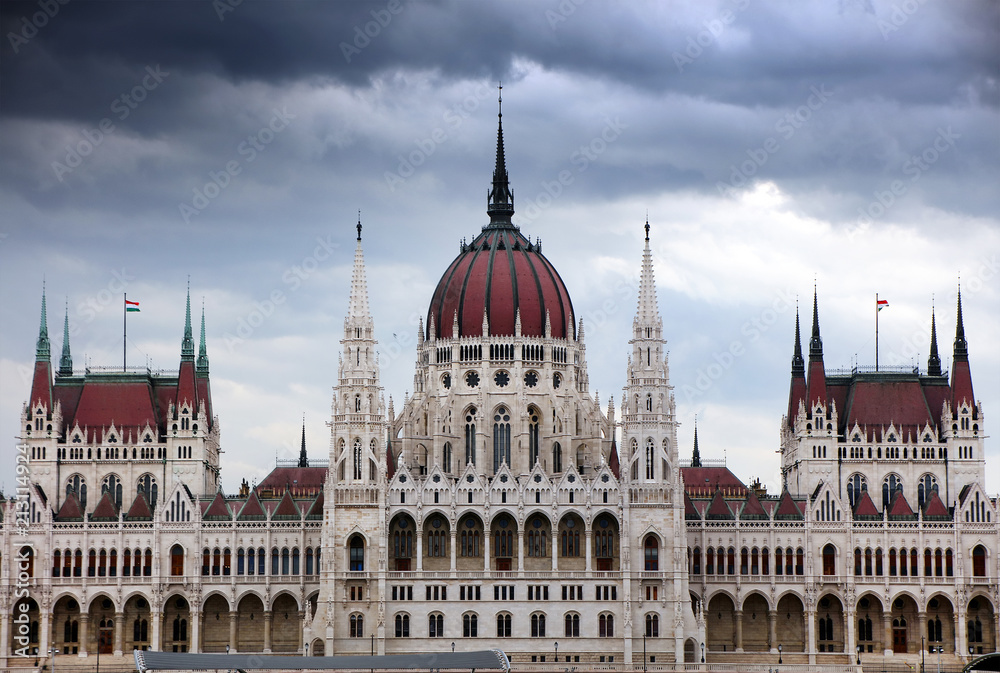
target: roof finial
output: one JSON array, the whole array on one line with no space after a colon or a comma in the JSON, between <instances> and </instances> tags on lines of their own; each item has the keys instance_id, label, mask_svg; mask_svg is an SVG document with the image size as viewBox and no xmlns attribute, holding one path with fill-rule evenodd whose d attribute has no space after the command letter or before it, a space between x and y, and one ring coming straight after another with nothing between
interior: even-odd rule
<instances>
[{"instance_id":1,"label":"roof finial","mask_svg":"<svg viewBox=\"0 0 1000 673\"><path fill-rule=\"evenodd\" d=\"M358 212L357 235L357 241L361 241L361 233L362 229L361 218L361 211L359 208Z\"/></svg>"},{"instance_id":2,"label":"roof finial","mask_svg":"<svg viewBox=\"0 0 1000 673\"><path fill-rule=\"evenodd\" d=\"M928 370L927 372L929 376L942 376L941 366L941 362L938 350L936 330L936 320L934 302L932 294L932 316L930 352L928 362Z\"/></svg>"},{"instance_id":3,"label":"roof finial","mask_svg":"<svg viewBox=\"0 0 1000 673\"><path fill-rule=\"evenodd\" d=\"M205 301L203 296L202 308L200 336L199 351L196 368L200 371L207 372L209 368L209 362L207 354L206 334L205 315Z\"/></svg>"},{"instance_id":4,"label":"roof finial","mask_svg":"<svg viewBox=\"0 0 1000 673\"><path fill-rule=\"evenodd\" d=\"M964 323L962 309L961 292L960 279L959 282L957 300L957 310L956 333L954 344L953 360L968 360L968 352L967 343L964 331Z\"/></svg>"},{"instance_id":5,"label":"roof finial","mask_svg":"<svg viewBox=\"0 0 1000 673\"><path fill-rule=\"evenodd\" d=\"M58 372L60 376L71 376L73 372L73 367L69 339L70 335L68 315L68 298L67 296L65 308L63 344L62 355L60 361L60 368Z\"/></svg>"},{"instance_id":6,"label":"roof finial","mask_svg":"<svg viewBox=\"0 0 1000 673\"><path fill-rule=\"evenodd\" d=\"M491 226L511 226L511 218L514 212L512 191L510 190L505 162L502 129L502 84L498 84L498 128L496 161L491 190L489 194L488 212Z\"/></svg>"},{"instance_id":7,"label":"roof finial","mask_svg":"<svg viewBox=\"0 0 1000 673\"><path fill-rule=\"evenodd\" d=\"M306 449L305 417L303 412L301 446L298 467L308 467L308 459Z\"/></svg>"},{"instance_id":8,"label":"roof finial","mask_svg":"<svg viewBox=\"0 0 1000 673\"><path fill-rule=\"evenodd\" d=\"M645 239L648 243L649 239L649 233L650 227L648 219L648 209L646 214L645 231Z\"/></svg>"},{"instance_id":9,"label":"roof finial","mask_svg":"<svg viewBox=\"0 0 1000 673\"><path fill-rule=\"evenodd\" d=\"M813 316L812 333L810 341L810 354L811 358L817 356L821 358L823 354L822 347L822 341L820 335L820 331L818 317L818 291L816 282L814 280L814 297Z\"/></svg>"},{"instance_id":10,"label":"roof finial","mask_svg":"<svg viewBox=\"0 0 1000 673\"><path fill-rule=\"evenodd\" d=\"M190 275L187 282L186 309L186 316L185 321L184 336L182 340L182 358L188 357L193 359L194 355L194 344L192 332L190 297Z\"/></svg>"},{"instance_id":11,"label":"roof finial","mask_svg":"<svg viewBox=\"0 0 1000 673\"><path fill-rule=\"evenodd\" d=\"M799 375L804 376L804 361L801 348L800 327L800 322L798 300L796 298L795 341L792 362L792 375Z\"/></svg>"},{"instance_id":12,"label":"roof finial","mask_svg":"<svg viewBox=\"0 0 1000 673\"><path fill-rule=\"evenodd\" d=\"M47 320L46 297L45 282L43 278L43 290L41 306L41 314L39 332L36 348L36 359L41 359L48 360L50 357L50 345L47 328Z\"/></svg>"}]
</instances>

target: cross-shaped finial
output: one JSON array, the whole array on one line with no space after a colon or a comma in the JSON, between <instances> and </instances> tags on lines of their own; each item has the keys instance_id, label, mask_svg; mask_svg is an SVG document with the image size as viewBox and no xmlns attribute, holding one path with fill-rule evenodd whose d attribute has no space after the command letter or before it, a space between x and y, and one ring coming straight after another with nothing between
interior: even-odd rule
<instances>
[{"instance_id":1,"label":"cross-shaped finial","mask_svg":"<svg viewBox=\"0 0 1000 673\"><path fill-rule=\"evenodd\" d=\"M645 225L645 239L648 243L649 239L649 234L650 226L648 220L648 213Z\"/></svg>"},{"instance_id":2,"label":"cross-shaped finial","mask_svg":"<svg viewBox=\"0 0 1000 673\"><path fill-rule=\"evenodd\" d=\"M357 240L361 242L361 236L362 226L360 218L361 216L361 212L359 209L358 213L357 234Z\"/></svg>"},{"instance_id":3,"label":"cross-shaped finial","mask_svg":"<svg viewBox=\"0 0 1000 673\"><path fill-rule=\"evenodd\" d=\"M498 81L498 116L502 116L502 81Z\"/></svg>"}]
</instances>

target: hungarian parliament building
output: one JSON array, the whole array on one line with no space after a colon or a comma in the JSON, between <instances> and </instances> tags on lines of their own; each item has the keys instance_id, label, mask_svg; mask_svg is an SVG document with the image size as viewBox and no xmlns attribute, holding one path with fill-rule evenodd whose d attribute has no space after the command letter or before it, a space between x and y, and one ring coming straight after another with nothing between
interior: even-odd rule
<instances>
[{"instance_id":1,"label":"hungarian parliament building","mask_svg":"<svg viewBox=\"0 0 1000 673\"><path fill-rule=\"evenodd\" d=\"M809 334L788 327L791 360L788 408L776 409L782 490L770 495L758 482L746 484L720 461L701 460L698 445L678 447L678 424L647 226L621 404L603 407L589 389L584 326L555 267L511 220L514 212L500 126L486 223L442 274L419 329L413 389L397 412L381 386L359 222L337 379L333 381L328 459L310 462L303 439L300 459L279 463L262 482L225 494L220 483L221 424L213 409L204 310L196 349L189 293L177 372L74 369L66 318L60 352L52 352L43 292L32 382L20 416L16 488L1 500L0 666L33 666L43 657L128 656L132 650L328 655L413 653L502 649L515 665L550 664L581 669L689 662L861 663L915 661L935 653L954 664L996 650L1000 601L998 504L986 491L985 418L975 395L959 294L950 371L943 370L933 314L927 368L827 370L815 293Z\"/></svg>"}]
</instances>

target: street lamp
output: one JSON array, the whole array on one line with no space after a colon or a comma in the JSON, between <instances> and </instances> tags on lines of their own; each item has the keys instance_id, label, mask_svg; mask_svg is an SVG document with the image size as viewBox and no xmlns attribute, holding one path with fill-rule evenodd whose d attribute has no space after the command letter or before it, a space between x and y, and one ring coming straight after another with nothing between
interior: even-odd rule
<instances>
[{"instance_id":1,"label":"street lamp","mask_svg":"<svg viewBox=\"0 0 1000 673\"><path fill-rule=\"evenodd\" d=\"M646 634L644 631L643 638L643 669L644 673L645 673L647 669L646 666L647 662L646 645Z\"/></svg>"},{"instance_id":2,"label":"street lamp","mask_svg":"<svg viewBox=\"0 0 1000 673\"><path fill-rule=\"evenodd\" d=\"M778 644L779 659L778 662L780 665L782 662L782 645Z\"/></svg>"},{"instance_id":3,"label":"street lamp","mask_svg":"<svg viewBox=\"0 0 1000 673\"><path fill-rule=\"evenodd\" d=\"M51 673L55 673L55 657L58 652L58 648L53 647L50 649L51 659Z\"/></svg>"},{"instance_id":4,"label":"street lamp","mask_svg":"<svg viewBox=\"0 0 1000 673\"><path fill-rule=\"evenodd\" d=\"M701 644L701 663L705 663L705 644L703 641Z\"/></svg>"},{"instance_id":5,"label":"street lamp","mask_svg":"<svg viewBox=\"0 0 1000 673\"><path fill-rule=\"evenodd\" d=\"M859 665L859 667L861 663L860 660L860 655L862 651L863 647L859 644L857 647L857 665Z\"/></svg>"},{"instance_id":6,"label":"street lamp","mask_svg":"<svg viewBox=\"0 0 1000 673\"><path fill-rule=\"evenodd\" d=\"M453 654L455 650L455 644L453 640L451 643L451 650Z\"/></svg>"},{"instance_id":7,"label":"street lamp","mask_svg":"<svg viewBox=\"0 0 1000 673\"><path fill-rule=\"evenodd\" d=\"M558 643L556 640L554 643L555 661L558 662Z\"/></svg>"}]
</instances>

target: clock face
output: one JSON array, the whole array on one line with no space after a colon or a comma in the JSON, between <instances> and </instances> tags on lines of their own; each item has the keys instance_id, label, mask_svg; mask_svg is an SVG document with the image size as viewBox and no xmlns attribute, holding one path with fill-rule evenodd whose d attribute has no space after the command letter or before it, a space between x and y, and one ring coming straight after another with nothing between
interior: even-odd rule
<instances>
[{"instance_id":1,"label":"clock face","mask_svg":"<svg viewBox=\"0 0 1000 673\"><path fill-rule=\"evenodd\" d=\"M468 387L477 387L480 381L478 373L474 371L471 371L466 374L465 380Z\"/></svg>"}]
</instances>

